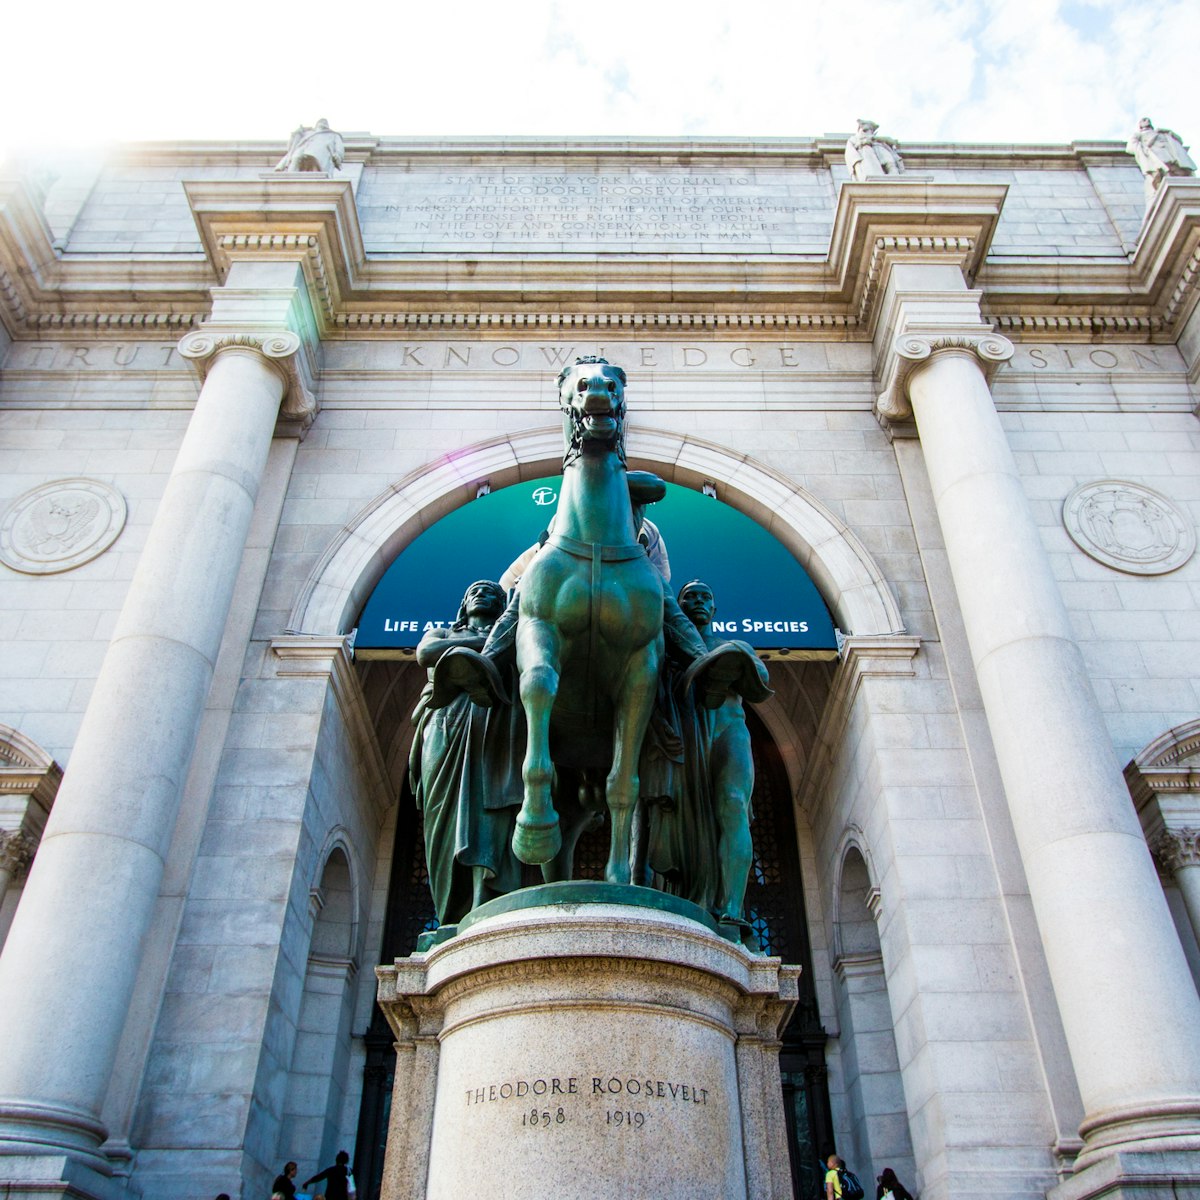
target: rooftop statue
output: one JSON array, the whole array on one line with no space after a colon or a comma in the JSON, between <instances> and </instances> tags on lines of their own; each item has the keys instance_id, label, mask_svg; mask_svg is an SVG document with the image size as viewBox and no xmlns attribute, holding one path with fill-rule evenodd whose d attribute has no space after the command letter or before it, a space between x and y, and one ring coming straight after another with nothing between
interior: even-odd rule
<instances>
[{"instance_id":1,"label":"rooftop statue","mask_svg":"<svg viewBox=\"0 0 1200 1200\"><path fill-rule=\"evenodd\" d=\"M1163 180L1169 176L1189 176L1195 173L1196 165L1178 134L1166 128L1155 128L1148 116L1139 121L1137 130L1127 144L1127 149L1135 158L1145 178L1145 192L1147 204L1151 201Z\"/></svg>"},{"instance_id":2,"label":"rooftop statue","mask_svg":"<svg viewBox=\"0 0 1200 1200\"><path fill-rule=\"evenodd\" d=\"M878 126L875 122L860 118L855 132L846 143L845 158L853 180L858 181L903 173L905 168L899 150L899 144L895 139L877 134Z\"/></svg>"},{"instance_id":3,"label":"rooftop statue","mask_svg":"<svg viewBox=\"0 0 1200 1200\"><path fill-rule=\"evenodd\" d=\"M587 357L564 369L558 380L565 441L564 471L557 511L539 549L527 561L513 598L480 650L477 637L442 647L433 668L429 709L468 703L501 709L508 701L505 672L515 653L517 692L526 722L522 779L523 797L512 837L512 852L522 862L542 865L546 880L570 877L570 853L580 830L606 805L612 823L605 880L619 885L643 881L634 854L634 817L640 794L639 772L644 737L660 697L661 668L668 654L678 666L678 684L702 709L721 709L731 691L759 701L770 695L763 666L746 643L706 643L671 594L665 578L666 548L660 548L657 567L645 543L644 508L665 495L665 483L652 473L627 471L625 451L625 372L601 358ZM734 824L712 815L707 824L731 831L722 841L733 857L743 853ZM746 874L739 857L726 875L731 881ZM734 881L726 905L740 906L740 893ZM699 898L712 908L716 884ZM691 822L679 834L692 837Z\"/></svg>"},{"instance_id":4,"label":"rooftop statue","mask_svg":"<svg viewBox=\"0 0 1200 1200\"><path fill-rule=\"evenodd\" d=\"M345 147L341 135L331 129L327 120L321 117L313 128L300 126L291 135L287 151L273 169L278 172L317 172L332 173L339 169L344 161Z\"/></svg>"}]
</instances>

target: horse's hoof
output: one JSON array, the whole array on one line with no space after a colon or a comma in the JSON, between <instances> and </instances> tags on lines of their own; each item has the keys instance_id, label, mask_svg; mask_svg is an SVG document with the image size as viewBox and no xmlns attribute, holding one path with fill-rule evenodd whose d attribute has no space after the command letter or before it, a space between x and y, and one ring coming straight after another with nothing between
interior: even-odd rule
<instances>
[{"instance_id":1,"label":"horse's hoof","mask_svg":"<svg viewBox=\"0 0 1200 1200\"><path fill-rule=\"evenodd\" d=\"M512 848L517 859L523 863L534 865L541 865L549 862L558 854L562 844L561 833L557 816L548 824L525 823L519 816L512 840Z\"/></svg>"}]
</instances>

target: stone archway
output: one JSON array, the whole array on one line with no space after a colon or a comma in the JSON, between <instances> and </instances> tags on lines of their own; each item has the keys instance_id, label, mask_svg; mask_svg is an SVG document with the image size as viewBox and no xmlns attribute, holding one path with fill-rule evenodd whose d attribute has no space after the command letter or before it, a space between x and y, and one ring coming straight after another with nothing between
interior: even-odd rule
<instances>
[{"instance_id":1,"label":"stone archway","mask_svg":"<svg viewBox=\"0 0 1200 1200\"><path fill-rule=\"evenodd\" d=\"M289 617L288 632L313 635L347 634L373 588L395 555L435 520L474 498L478 484L488 479L494 489L557 471L561 454L561 432L557 427L524 431L481 443L415 471L371 502L336 538L308 578ZM852 531L813 496L792 481L749 458L700 439L652 429L632 429L629 440L630 464L655 471L673 482L695 487L710 479L719 484L723 501L757 521L791 551L819 587L841 631L862 636L894 634L904 631L899 607L883 575Z\"/></svg>"},{"instance_id":2,"label":"stone archway","mask_svg":"<svg viewBox=\"0 0 1200 1200\"><path fill-rule=\"evenodd\" d=\"M356 886L346 841L339 830L321 854L322 868L318 879L308 892L312 928L283 1113L278 1158L282 1161L294 1159L304 1165L331 1162L336 1151L351 1059L351 1026L357 959L357 913Z\"/></svg>"},{"instance_id":3,"label":"stone archway","mask_svg":"<svg viewBox=\"0 0 1200 1200\"><path fill-rule=\"evenodd\" d=\"M348 634L383 572L406 546L444 515L474 500L484 480L495 490L558 472L561 456L561 431L557 426L512 434L470 447L416 471L377 497L338 535L309 577L290 616L288 629L299 638L327 639ZM765 528L804 566L827 602L838 626L863 641L893 637L903 630L899 607L883 575L853 532L804 488L748 457L700 439L644 428L630 432L629 465L655 471L672 482L698 489L705 481L715 481L721 499ZM795 815L796 855L805 868L808 935L814 954L826 955L822 910L827 902L816 896L815 844L807 816L795 806L830 692L833 669L830 663L778 660L772 664L778 695L759 710L763 727L778 752L787 804ZM408 717L425 674L412 663L376 660L358 664L359 678L385 760L401 778L411 729ZM359 1164L368 1193L378 1165L370 1141L386 1105L390 1038L383 1028L368 1034L368 1094L364 1092ZM412 807L401 800L387 920L398 953L411 952L416 932L397 933L404 920L394 889L421 890L420 853L413 854L415 829L405 832L403 818ZM813 997L814 1042L808 1058L798 1051L793 1074L802 1083L810 1072L813 1095L824 1091L823 1038Z\"/></svg>"},{"instance_id":4,"label":"stone archway","mask_svg":"<svg viewBox=\"0 0 1200 1200\"><path fill-rule=\"evenodd\" d=\"M850 827L842 839L833 898L835 969L839 982L836 993L840 1031L841 1071L848 1111L846 1115L854 1162L893 1165L903 1177L911 1177L915 1164L882 946L877 926L879 890L862 831Z\"/></svg>"}]
</instances>

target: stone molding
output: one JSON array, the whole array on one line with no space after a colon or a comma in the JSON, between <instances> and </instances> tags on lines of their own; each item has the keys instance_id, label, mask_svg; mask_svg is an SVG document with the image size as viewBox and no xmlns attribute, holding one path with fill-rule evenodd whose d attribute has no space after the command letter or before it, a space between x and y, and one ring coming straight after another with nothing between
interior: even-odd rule
<instances>
[{"instance_id":1,"label":"stone molding","mask_svg":"<svg viewBox=\"0 0 1200 1200\"><path fill-rule=\"evenodd\" d=\"M319 408L316 398L304 379L297 357L302 345L301 337L289 330L254 332L221 332L213 330L188 333L178 344L178 353L194 366L202 384L218 355L227 350L247 350L259 354L284 380L284 392L280 410L281 421L285 427L281 432L304 431L311 425Z\"/></svg>"},{"instance_id":2,"label":"stone molding","mask_svg":"<svg viewBox=\"0 0 1200 1200\"><path fill-rule=\"evenodd\" d=\"M833 970L844 983L854 979L882 976L884 968L881 952L840 954L834 959Z\"/></svg>"},{"instance_id":3,"label":"stone molding","mask_svg":"<svg viewBox=\"0 0 1200 1200\"><path fill-rule=\"evenodd\" d=\"M320 239L314 234L277 234L252 232L222 234L218 240L218 248L231 262L234 257L283 255L290 259L301 257L314 302L313 307L327 325L333 322L336 307L333 286L326 267L326 259L322 251Z\"/></svg>"},{"instance_id":4,"label":"stone molding","mask_svg":"<svg viewBox=\"0 0 1200 1200\"><path fill-rule=\"evenodd\" d=\"M428 308L408 311L366 311L338 312L333 319L334 326L356 337L401 329L430 333L444 332L454 334L494 330L506 333L514 331L531 332L561 330L614 330L657 333L679 331L735 330L742 336L758 333L770 337L783 330L797 335L812 334L827 336L832 332L851 329L858 324L854 317L842 312L722 312L664 309L630 312L609 309L585 312L512 310L500 311L436 311Z\"/></svg>"},{"instance_id":5,"label":"stone molding","mask_svg":"<svg viewBox=\"0 0 1200 1200\"><path fill-rule=\"evenodd\" d=\"M1169 729L1137 754L1124 768L1124 776L1148 845L1158 864L1173 873L1177 865L1196 865L1189 856L1196 852L1195 836L1200 832L1200 718Z\"/></svg>"},{"instance_id":6,"label":"stone molding","mask_svg":"<svg viewBox=\"0 0 1200 1200\"><path fill-rule=\"evenodd\" d=\"M984 315L1003 332L1010 331L1018 335L1034 335L1062 340L1075 338L1086 339L1096 335L1127 335L1143 337L1161 330L1165 326L1162 317L1141 314L1103 315L1085 313L1058 315L1041 312L1034 314L1008 313L994 310L986 301L982 307Z\"/></svg>"},{"instance_id":7,"label":"stone molding","mask_svg":"<svg viewBox=\"0 0 1200 1200\"><path fill-rule=\"evenodd\" d=\"M49 813L62 780L62 769L40 747L11 727L0 723L0 857L0 870L9 870L17 879L25 874L34 857Z\"/></svg>"},{"instance_id":8,"label":"stone molding","mask_svg":"<svg viewBox=\"0 0 1200 1200\"><path fill-rule=\"evenodd\" d=\"M911 420L912 410L908 395L908 382L913 373L939 353L947 351L967 352L978 361L989 384L999 366L1013 356L1015 347L1005 336L982 330L931 332L913 330L894 338L885 368L883 388L878 397L876 407L878 413L889 421Z\"/></svg>"},{"instance_id":9,"label":"stone molding","mask_svg":"<svg viewBox=\"0 0 1200 1200\"><path fill-rule=\"evenodd\" d=\"M842 659L834 675L829 695L799 789L798 804L811 815L820 807L836 750L841 744L842 736L863 682L869 678L910 678L916 675L914 660L920 649L921 639L912 635L893 634L874 637L852 635L845 638L842 647Z\"/></svg>"},{"instance_id":10,"label":"stone molding","mask_svg":"<svg viewBox=\"0 0 1200 1200\"><path fill-rule=\"evenodd\" d=\"M310 952L307 961L307 971L315 977L325 978L344 983L352 981L359 971L357 960L352 956Z\"/></svg>"},{"instance_id":11,"label":"stone molding","mask_svg":"<svg viewBox=\"0 0 1200 1200\"><path fill-rule=\"evenodd\" d=\"M34 742L14 728L0 723L0 790L35 790L15 783L16 779L35 781L39 800L44 800L48 808L62 775L61 770L50 756Z\"/></svg>"},{"instance_id":12,"label":"stone molding","mask_svg":"<svg viewBox=\"0 0 1200 1200\"><path fill-rule=\"evenodd\" d=\"M386 765L352 660L347 638L339 636L323 637L291 634L277 636L269 642L279 676L293 678L323 678L327 679L364 771L376 816L381 818L395 800Z\"/></svg>"},{"instance_id":13,"label":"stone molding","mask_svg":"<svg viewBox=\"0 0 1200 1200\"><path fill-rule=\"evenodd\" d=\"M877 238L865 274L861 297L852 322L857 325L868 324L889 261L901 253L911 256L915 254L926 260L932 257L945 257L960 267L969 279L979 266L975 256L976 239L968 236L913 236L909 237L887 236Z\"/></svg>"}]
</instances>

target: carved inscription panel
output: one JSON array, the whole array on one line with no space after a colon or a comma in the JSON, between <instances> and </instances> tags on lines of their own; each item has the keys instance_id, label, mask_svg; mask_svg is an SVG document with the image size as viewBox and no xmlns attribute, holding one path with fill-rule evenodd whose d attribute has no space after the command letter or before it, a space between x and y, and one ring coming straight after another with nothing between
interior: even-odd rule
<instances>
[{"instance_id":1,"label":"carved inscription panel","mask_svg":"<svg viewBox=\"0 0 1200 1200\"><path fill-rule=\"evenodd\" d=\"M440 1200L473 1195L581 1197L613 1195L720 1200L745 1196L738 1083L731 1039L710 1020L680 1020L616 1002L604 1010L577 1004L555 1010L474 1020L443 1031L430 1152L429 1198Z\"/></svg>"},{"instance_id":2,"label":"carved inscription panel","mask_svg":"<svg viewBox=\"0 0 1200 1200\"><path fill-rule=\"evenodd\" d=\"M834 201L832 178L826 171L652 166L642 169L612 167L592 170L530 166L501 170L436 171L419 169L408 172L365 171L358 198L364 241L369 250L442 250L458 248L473 252L624 250L638 252L727 252L732 248L821 253L828 244Z\"/></svg>"}]
</instances>

